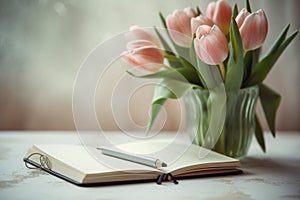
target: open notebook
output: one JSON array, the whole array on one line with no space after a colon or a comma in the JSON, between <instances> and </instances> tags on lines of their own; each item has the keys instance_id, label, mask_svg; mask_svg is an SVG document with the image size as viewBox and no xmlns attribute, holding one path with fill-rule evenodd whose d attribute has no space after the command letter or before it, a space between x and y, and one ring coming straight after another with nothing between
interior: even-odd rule
<instances>
[{"instance_id":1,"label":"open notebook","mask_svg":"<svg viewBox=\"0 0 300 200\"><path fill-rule=\"evenodd\" d=\"M28 149L27 153L24 159L25 162L42 169L51 174L80 186L99 185L111 184L112 183L154 181L162 174L170 173L178 179L203 176L220 175L241 173L240 166L240 162L237 160L200 147L195 145L189 145L188 148L165 167L160 169L154 168L107 156L100 153L97 159L91 154L82 145L56 145L42 144L40 145L34 145ZM129 143L122 146L122 149L138 149L145 148L145 144ZM162 159L172 157L172 152L165 152L165 155L161 155ZM205 157L199 159L199 150ZM151 146L156 145L152 143ZM178 144L178 147L182 144Z\"/></svg>"}]
</instances>

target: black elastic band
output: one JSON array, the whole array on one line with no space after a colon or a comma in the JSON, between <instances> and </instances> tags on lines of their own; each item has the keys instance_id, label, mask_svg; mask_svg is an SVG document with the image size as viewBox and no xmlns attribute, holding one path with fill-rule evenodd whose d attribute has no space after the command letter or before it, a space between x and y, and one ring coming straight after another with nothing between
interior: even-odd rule
<instances>
[{"instance_id":1,"label":"black elastic band","mask_svg":"<svg viewBox=\"0 0 300 200\"><path fill-rule=\"evenodd\" d=\"M157 177L156 183L160 185L161 185L163 181L171 181L175 184L178 184L178 182L174 176L170 173L164 173L162 174Z\"/></svg>"}]
</instances>

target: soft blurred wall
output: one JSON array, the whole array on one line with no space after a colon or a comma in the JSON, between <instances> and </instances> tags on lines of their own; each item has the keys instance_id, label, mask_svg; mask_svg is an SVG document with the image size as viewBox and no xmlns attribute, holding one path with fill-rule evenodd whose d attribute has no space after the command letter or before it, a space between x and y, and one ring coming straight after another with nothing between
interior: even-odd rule
<instances>
[{"instance_id":1,"label":"soft blurred wall","mask_svg":"<svg viewBox=\"0 0 300 200\"><path fill-rule=\"evenodd\" d=\"M141 26L161 25L156 12L161 11L166 14L177 8L181 9L185 7L199 5L203 12L209 1L183 0L172 1L150 0L90 0L86 1L76 0L63 1L49 0L0 0L0 129L4 130L9 129L34 130L38 129L47 130L59 129L70 130L75 128L72 116L72 87L78 69L89 52L99 43L120 32L125 31L132 25L137 24ZM299 77L300 73L299 59L300 47L300 40L299 35L280 58L267 78L266 83L281 93L283 97L277 120L277 129L282 130L300 130L300 107L298 101L300 97L299 89L300 81ZM264 52L269 47L281 30L287 23L291 23L291 30L300 29L300 14L297 10L300 6L300 0L266 0L262 1L254 0L251 1L253 9L263 8L266 12L269 22L269 31L264 48ZM171 130L175 128L179 118L173 113L166 125L166 129ZM108 130L116 129L115 125L108 119L104 128ZM148 95L147 100L138 102L149 103L152 95ZM244 5L244 1L237 1L240 8ZM172 102L167 106L172 108ZM234 0L228 2L233 5Z\"/></svg>"}]
</instances>

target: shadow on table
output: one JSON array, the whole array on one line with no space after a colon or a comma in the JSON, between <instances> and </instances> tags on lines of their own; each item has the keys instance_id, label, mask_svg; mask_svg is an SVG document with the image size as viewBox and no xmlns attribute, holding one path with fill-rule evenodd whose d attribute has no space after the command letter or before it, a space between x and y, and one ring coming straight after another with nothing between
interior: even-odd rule
<instances>
[{"instance_id":1,"label":"shadow on table","mask_svg":"<svg viewBox=\"0 0 300 200\"><path fill-rule=\"evenodd\" d=\"M253 174L257 172L261 172L269 174L276 174L276 175L280 174L285 176L287 175L291 176L296 175L297 177L300 170L300 158L298 159L284 158L265 158L247 157L241 161L242 165L242 169L244 170L244 175L251 174Z\"/></svg>"}]
</instances>

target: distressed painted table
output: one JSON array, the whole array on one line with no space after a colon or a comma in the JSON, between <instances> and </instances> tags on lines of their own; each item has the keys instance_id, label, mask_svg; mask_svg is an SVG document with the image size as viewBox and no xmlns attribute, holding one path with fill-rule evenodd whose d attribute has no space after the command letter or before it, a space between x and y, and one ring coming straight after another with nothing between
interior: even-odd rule
<instances>
[{"instance_id":1,"label":"distressed painted table","mask_svg":"<svg viewBox=\"0 0 300 200\"><path fill-rule=\"evenodd\" d=\"M240 175L183 180L177 185L166 183L162 185L158 185L154 183L148 183L87 188L82 188L71 184L38 170L30 170L25 167L22 159L26 151L32 144L43 143L52 143L79 144L79 139L75 132L33 132L12 131L14 132L1 131L0 136L0 199L88 199L156 199L266 199L300 199L300 132L278 133L276 140L266 133L267 150L267 154L262 153L255 140L252 145L248 157L242 161L242 167L244 174Z\"/></svg>"}]
</instances>

